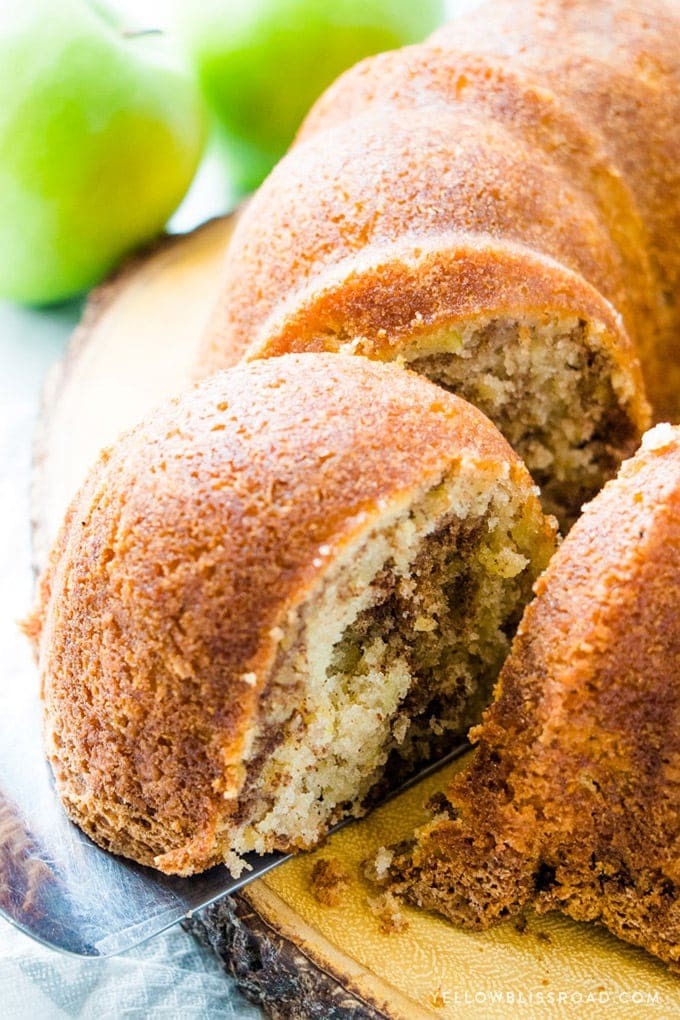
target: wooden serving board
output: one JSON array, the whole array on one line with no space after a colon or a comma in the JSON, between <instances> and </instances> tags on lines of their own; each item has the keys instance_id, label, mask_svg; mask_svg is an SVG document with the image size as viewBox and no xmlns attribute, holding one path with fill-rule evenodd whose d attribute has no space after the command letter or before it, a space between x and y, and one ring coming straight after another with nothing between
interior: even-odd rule
<instances>
[{"instance_id":1,"label":"wooden serving board","mask_svg":"<svg viewBox=\"0 0 680 1020\"><path fill-rule=\"evenodd\" d=\"M403 907L403 926L389 932L369 901L378 895L362 875L362 862L379 846L406 838L425 817L422 804L460 762L331 837L321 850L300 856L189 922L189 927L216 950L245 992L275 1017L362 1018L503 1018L521 1016L533 1019L584 1017L631 1018L680 1016L680 980L644 952L620 943L598 927L580 925L558 916L529 917L523 929L510 923L480 935L459 931L440 918ZM42 564L70 499L99 450L161 400L189 385L192 363L218 287L224 246L233 220L213 220L191 234L167 240L151 252L138 257L93 294L63 362L49 382L36 454L34 498L36 563ZM312 865L321 857L336 859L347 872L348 884L339 906L325 906L314 897L311 880Z\"/></svg>"}]
</instances>

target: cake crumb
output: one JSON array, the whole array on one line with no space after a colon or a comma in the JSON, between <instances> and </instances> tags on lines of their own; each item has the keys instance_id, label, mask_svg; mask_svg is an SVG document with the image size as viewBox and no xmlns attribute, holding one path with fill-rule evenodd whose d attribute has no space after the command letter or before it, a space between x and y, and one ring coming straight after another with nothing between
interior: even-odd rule
<instances>
[{"instance_id":1,"label":"cake crumb","mask_svg":"<svg viewBox=\"0 0 680 1020\"><path fill-rule=\"evenodd\" d=\"M367 902L370 910L378 919L380 932L387 935L403 933L408 930L409 925L400 908L398 901L392 893L386 892L375 898L368 897Z\"/></svg>"},{"instance_id":2,"label":"cake crumb","mask_svg":"<svg viewBox=\"0 0 680 1020\"><path fill-rule=\"evenodd\" d=\"M675 437L675 432L672 425L668 423L660 423L649 430L642 436L641 446L644 451L663 451L673 444Z\"/></svg>"},{"instance_id":3,"label":"cake crumb","mask_svg":"<svg viewBox=\"0 0 680 1020\"><path fill-rule=\"evenodd\" d=\"M416 632L431 632L437 629L438 625L437 620L421 615L415 619L413 626Z\"/></svg>"},{"instance_id":4,"label":"cake crumb","mask_svg":"<svg viewBox=\"0 0 680 1020\"><path fill-rule=\"evenodd\" d=\"M382 845L375 853L372 858L365 862L365 873L367 878L372 881L379 883L384 882L388 875L390 867L394 857L394 851Z\"/></svg>"},{"instance_id":5,"label":"cake crumb","mask_svg":"<svg viewBox=\"0 0 680 1020\"><path fill-rule=\"evenodd\" d=\"M323 905L331 907L339 906L343 900L351 882L350 875L342 863L336 858L321 858L315 862L311 874L311 890L316 900Z\"/></svg>"},{"instance_id":6,"label":"cake crumb","mask_svg":"<svg viewBox=\"0 0 680 1020\"><path fill-rule=\"evenodd\" d=\"M410 726L410 719L405 715L399 715L394 723L392 727L392 733L397 744L403 743Z\"/></svg>"}]
</instances>

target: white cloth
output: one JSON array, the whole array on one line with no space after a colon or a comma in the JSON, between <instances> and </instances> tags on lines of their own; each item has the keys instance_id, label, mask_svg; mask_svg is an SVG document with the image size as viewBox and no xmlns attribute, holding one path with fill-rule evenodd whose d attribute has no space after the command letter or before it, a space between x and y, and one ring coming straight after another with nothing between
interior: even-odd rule
<instances>
[{"instance_id":1,"label":"white cloth","mask_svg":"<svg viewBox=\"0 0 680 1020\"><path fill-rule=\"evenodd\" d=\"M176 927L117 957L91 960L67 956L41 946L0 919L0 1016L13 1020L135 1020L228 1020L260 1020L261 1012L242 997L220 967L216 957L180 928Z\"/></svg>"}]
</instances>

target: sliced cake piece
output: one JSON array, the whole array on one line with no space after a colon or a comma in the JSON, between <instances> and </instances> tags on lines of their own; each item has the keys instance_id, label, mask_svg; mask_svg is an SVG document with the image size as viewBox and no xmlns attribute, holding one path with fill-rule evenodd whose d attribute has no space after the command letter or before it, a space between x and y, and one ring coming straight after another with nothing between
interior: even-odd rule
<instances>
[{"instance_id":1,"label":"sliced cake piece","mask_svg":"<svg viewBox=\"0 0 680 1020\"><path fill-rule=\"evenodd\" d=\"M477 746L470 765L435 802L436 817L418 833L412 845L382 852L377 869L393 891L466 927L485 928L530 906L541 912L557 908L579 920L598 920L621 938L641 946L680 970L680 615L680 429L661 424L646 435L641 449L586 509L537 584L537 598L526 611L496 689L495 700L472 735Z\"/></svg>"},{"instance_id":2,"label":"sliced cake piece","mask_svg":"<svg viewBox=\"0 0 680 1020\"><path fill-rule=\"evenodd\" d=\"M98 844L164 871L187 875L223 861L238 869L242 853L313 846L342 816L362 813L369 790L449 746L481 715L532 586L554 548L554 522L543 515L531 477L495 427L475 408L411 372L356 357L317 354L284 356L223 371L160 410L103 454L70 510L41 587L40 604L28 626L36 644L41 670L47 750L66 811Z\"/></svg>"}]
</instances>

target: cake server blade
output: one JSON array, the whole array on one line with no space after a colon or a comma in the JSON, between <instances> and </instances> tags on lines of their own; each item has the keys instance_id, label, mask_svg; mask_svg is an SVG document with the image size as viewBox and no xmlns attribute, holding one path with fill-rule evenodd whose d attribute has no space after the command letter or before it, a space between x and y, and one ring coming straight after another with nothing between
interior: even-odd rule
<instances>
[{"instance_id":1,"label":"cake server blade","mask_svg":"<svg viewBox=\"0 0 680 1020\"><path fill-rule=\"evenodd\" d=\"M15 700L9 717L4 713L0 726L0 912L27 935L56 950L85 957L104 957L118 954L165 930L193 912L257 879L290 857L286 854L248 855L249 870L236 879L223 865L191 878L170 877L103 851L67 819L58 801L49 769L41 754L37 697ZM392 798L463 752L467 745L455 748L446 758L421 770L389 794Z\"/></svg>"}]
</instances>

